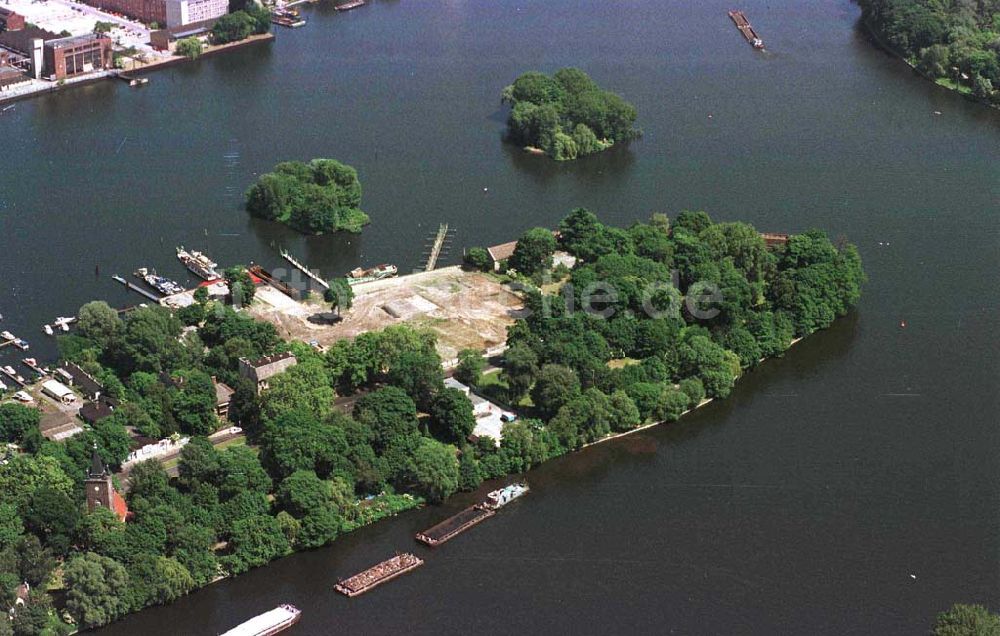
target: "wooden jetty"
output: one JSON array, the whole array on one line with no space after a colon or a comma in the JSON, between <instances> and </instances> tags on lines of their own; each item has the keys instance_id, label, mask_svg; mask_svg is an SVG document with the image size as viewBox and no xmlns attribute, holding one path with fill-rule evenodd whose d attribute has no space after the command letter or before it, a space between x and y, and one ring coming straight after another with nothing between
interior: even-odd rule
<instances>
[{"instance_id":1,"label":"wooden jetty","mask_svg":"<svg viewBox=\"0 0 1000 636\"><path fill-rule=\"evenodd\" d=\"M401 553L359 573L349 578L341 580L335 585L335 590L349 597L355 597L408 572L422 565L424 561L409 553Z\"/></svg>"},{"instance_id":2,"label":"wooden jetty","mask_svg":"<svg viewBox=\"0 0 1000 636\"><path fill-rule=\"evenodd\" d=\"M433 241L430 247L430 251L426 263L424 271L432 271L435 267L447 240L449 236L449 225L445 223L440 225Z\"/></svg>"},{"instance_id":3,"label":"wooden jetty","mask_svg":"<svg viewBox=\"0 0 1000 636\"><path fill-rule=\"evenodd\" d=\"M158 303L159 303L160 297L146 290L131 283L117 274L111 277L118 282L123 284L128 290L134 291Z\"/></svg>"},{"instance_id":4,"label":"wooden jetty","mask_svg":"<svg viewBox=\"0 0 1000 636\"><path fill-rule=\"evenodd\" d=\"M441 544L496 514L496 512L478 504L465 509L453 516L434 526L415 535L416 540L433 547Z\"/></svg>"},{"instance_id":5,"label":"wooden jetty","mask_svg":"<svg viewBox=\"0 0 1000 636\"><path fill-rule=\"evenodd\" d=\"M337 11L347 11L356 8L360 7L366 4L365 0L353 0L340 4L334 6Z\"/></svg>"},{"instance_id":6,"label":"wooden jetty","mask_svg":"<svg viewBox=\"0 0 1000 636\"><path fill-rule=\"evenodd\" d=\"M738 29L744 36L749 43L756 49L764 49L763 41L753 28L743 11L729 11L729 15Z\"/></svg>"},{"instance_id":7,"label":"wooden jetty","mask_svg":"<svg viewBox=\"0 0 1000 636\"><path fill-rule=\"evenodd\" d=\"M280 252L282 257L297 269L303 272L307 276L325 289L329 289L329 284L317 275L312 272L308 267L296 259L289 253L283 249Z\"/></svg>"},{"instance_id":8,"label":"wooden jetty","mask_svg":"<svg viewBox=\"0 0 1000 636\"><path fill-rule=\"evenodd\" d=\"M12 368L9 370L0 366L0 372L12 379L16 383L25 389L28 386L27 381L21 376L15 372L11 372Z\"/></svg>"}]
</instances>

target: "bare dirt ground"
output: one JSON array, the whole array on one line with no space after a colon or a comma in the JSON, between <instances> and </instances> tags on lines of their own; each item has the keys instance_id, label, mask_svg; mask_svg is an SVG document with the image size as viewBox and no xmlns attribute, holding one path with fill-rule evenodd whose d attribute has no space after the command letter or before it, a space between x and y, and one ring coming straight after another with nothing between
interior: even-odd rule
<instances>
[{"instance_id":1,"label":"bare dirt ground","mask_svg":"<svg viewBox=\"0 0 1000 636\"><path fill-rule=\"evenodd\" d=\"M454 358L459 350L466 348L484 350L503 344L506 339L506 328L515 321L511 313L523 307L521 299L508 288L482 273L464 271L458 267L449 267L433 271L356 285L352 309L343 313L343 321L333 325L317 324L315 316L329 311L329 306L317 300L297 303L270 287L258 288L255 304L248 311L253 317L273 323L284 338L315 342L327 346L338 340L400 324L429 329L438 335L438 351L444 361Z\"/></svg>"}]
</instances>

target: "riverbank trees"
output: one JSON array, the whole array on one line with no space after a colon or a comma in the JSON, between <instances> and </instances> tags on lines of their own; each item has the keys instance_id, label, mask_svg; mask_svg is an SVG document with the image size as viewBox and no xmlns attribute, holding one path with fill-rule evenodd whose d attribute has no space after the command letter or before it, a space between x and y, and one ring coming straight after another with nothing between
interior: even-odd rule
<instances>
[{"instance_id":1,"label":"riverbank trees","mask_svg":"<svg viewBox=\"0 0 1000 636\"><path fill-rule=\"evenodd\" d=\"M508 136L511 141L523 146L538 148L557 161L570 160L604 150L616 143L627 143L641 134L634 126L636 115L635 107L614 93L603 90L583 71L575 68L563 68L551 76L535 71L524 73L502 91L502 100L512 106L508 119Z\"/></svg>"},{"instance_id":2,"label":"riverbank trees","mask_svg":"<svg viewBox=\"0 0 1000 636\"><path fill-rule=\"evenodd\" d=\"M559 445L546 447L549 453L576 448L621 428L623 420L636 427L643 419L672 421L706 397L723 398L729 394L737 377L762 357L781 355L794 338L826 327L856 304L864 276L857 250L851 245L836 246L820 231L810 231L769 247L755 229L743 223L716 223L704 212L681 212L673 222L637 223L626 230L605 226L589 210L576 209L560 224L559 245L579 260L555 295L528 291L528 315L509 328L503 375L510 403L518 404L530 387L534 413L540 416Z\"/></svg>"},{"instance_id":3,"label":"riverbank trees","mask_svg":"<svg viewBox=\"0 0 1000 636\"><path fill-rule=\"evenodd\" d=\"M768 246L754 228L742 223L715 223L705 212L682 212L671 222L661 216L625 229L607 226L582 207L563 220L557 240L549 230L530 231L519 253L534 277L550 277L547 295L534 288L524 292L525 312L509 329L501 373L488 376L498 399L520 412L516 421L504 423L499 446L490 437L470 438L476 422L468 395L446 386L434 333L399 325L334 343L325 351L279 338L274 327L201 296L184 321L162 306L138 308L121 316L100 303L83 307L78 333L59 337L61 354L94 376L118 402L114 415L63 443L44 440L37 431L37 416L21 407L0 407L0 434L23 449L0 465L0 598L9 598L22 579L43 590L61 562L69 612L80 627L93 627L149 605L167 603L221 575L237 574L294 551L320 547L360 525L508 474L525 471L550 458L651 421L673 421L707 397L726 398L736 378L766 356L781 355L794 338L828 326L857 302L863 277L857 249L812 230ZM177 477L171 478L156 460L130 466L127 497L130 516L124 523L106 508L85 512L83 485L93 449L115 471L129 450L127 428L193 437L177 459ZM229 419L247 432L246 444L217 449L204 436L226 425L216 417L213 376L234 386ZM239 374L239 360L290 351L298 363L272 378L263 393ZM460 376L486 385L479 353L462 351ZM48 614L48 596L43 593L17 613L24 625ZM576 258L574 269L551 269L552 250L558 246Z\"/></svg>"},{"instance_id":4,"label":"riverbank trees","mask_svg":"<svg viewBox=\"0 0 1000 636\"><path fill-rule=\"evenodd\" d=\"M966 2L944 3L933 0L859 0L865 21L876 34L924 74L944 84L972 95L984 102L1000 106L1000 9L995 2Z\"/></svg>"},{"instance_id":5,"label":"riverbank trees","mask_svg":"<svg viewBox=\"0 0 1000 636\"><path fill-rule=\"evenodd\" d=\"M360 208L362 189L355 169L332 159L314 159L308 163L292 161L278 163L273 171L262 175L246 192L246 210L256 217L284 223L305 234L320 234L337 231L359 232L370 219Z\"/></svg>"}]
</instances>

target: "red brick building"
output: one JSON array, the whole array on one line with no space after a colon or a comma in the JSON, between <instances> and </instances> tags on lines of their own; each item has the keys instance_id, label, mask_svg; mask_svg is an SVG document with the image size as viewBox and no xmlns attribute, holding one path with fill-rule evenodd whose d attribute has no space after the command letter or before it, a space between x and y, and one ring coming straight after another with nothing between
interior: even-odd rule
<instances>
[{"instance_id":1,"label":"red brick building","mask_svg":"<svg viewBox=\"0 0 1000 636\"><path fill-rule=\"evenodd\" d=\"M147 24L155 22L162 27L167 24L166 7L166 0L83 0L84 4L114 13L119 13Z\"/></svg>"},{"instance_id":2,"label":"red brick building","mask_svg":"<svg viewBox=\"0 0 1000 636\"><path fill-rule=\"evenodd\" d=\"M0 7L0 31L17 31L25 28L25 18L17 13L5 8Z\"/></svg>"},{"instance_id":3,"label":"red brick building","mask_svg":"<svg viewBox=\"0 0 1000 636\"><path fill-rule=\"evenodd\" d=\"M83 35L44 41L44 61L45 75L60 80L80 74L113 67L112 40L106 36L94 34Z\"/></svg>"}]
</instances>

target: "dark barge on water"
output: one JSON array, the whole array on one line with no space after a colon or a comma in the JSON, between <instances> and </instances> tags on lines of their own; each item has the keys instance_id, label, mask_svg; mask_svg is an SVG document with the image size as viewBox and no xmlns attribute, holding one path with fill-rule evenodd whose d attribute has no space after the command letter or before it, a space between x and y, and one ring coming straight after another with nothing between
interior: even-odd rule
<instances>
[{"instance_id":1,"label":"dark barge on water","mask_svg":"<svg viewBox=\"0 0 1000 636\"><path fill-rule=\"evenodd\" d=\"M756 49L764 49L764 43L753 28L743 11L729 11L729 16L733 21L736 26L750 44Z\"/></svg>"},{"instance_id":2,"label":"dark barge on water","mask_svg":"<svg viewBox=\"0 0 1000 636\"><path fill-rule=\"evenodd\" d=\"M496 514L496 512L480 504L476 504L467 508L455 515L434 526L415 535L416 540L432 547L439 545L447 541L475 525Z\"/></svg>"},{"instance_id":3,"label":"dark barge on water","mask_svg":"<svg viewBox=\"0 0 1000 636\"><path fill-rule=\"evenodd\" d=\"M356 8L360 7L366 4L365 0L352 0L345 3L335 5L335 9L338 11L347 11Z\"/></svg>"},{"instance_id":4,"label":"dark barge on water","mask_svg":"<svg viewBox=\"0 0 1000 636\"><path fill-rule=\"evenodd\" d=\"M409 553L401 553L361 572L349 578L341 580L334 586L335 590L349 597L354 597L364 593L376 587L423 565L424 561Z\"/></svg>"}]
</instances>

